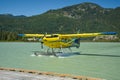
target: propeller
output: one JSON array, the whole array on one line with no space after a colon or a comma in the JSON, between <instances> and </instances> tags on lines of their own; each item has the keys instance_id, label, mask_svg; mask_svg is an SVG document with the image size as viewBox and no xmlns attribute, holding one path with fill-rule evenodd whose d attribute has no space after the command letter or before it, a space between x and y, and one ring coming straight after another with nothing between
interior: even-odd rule
<instances>
[{"instance_id":1,"label":"propeller","mask_svg":"<svg viewBox=\"0 0 120 80\"><path fill-rule=\"evenodd\" d=\"M43 42L41 42L41 49L43 49Z\"/></svg>"},{"instance_id":2,"label":"propeller","mask_svg":"<svg viewBox=\"0 0 120 80\"><path fill-rule=\"evenodd\" d=\"M47 36L45 35L48 33L45 33L43 37L40 39L41 45L41 49L45 48L43 46L44 41L43 43L43 38Z\"/></svg>"},{"instance_id":3,"label":"propeller","mask_svg":"<svg viewBox=\"0 0 120 80\"><path fill-rule=\"evenodd\" d=\"M79 37L77 44L78 42L79 46L77 48L81 47L80 46L80 41L81 39ZM80 29L78 29L77 34L81 33L80 32Z\"/></svg>"}]
</instances>

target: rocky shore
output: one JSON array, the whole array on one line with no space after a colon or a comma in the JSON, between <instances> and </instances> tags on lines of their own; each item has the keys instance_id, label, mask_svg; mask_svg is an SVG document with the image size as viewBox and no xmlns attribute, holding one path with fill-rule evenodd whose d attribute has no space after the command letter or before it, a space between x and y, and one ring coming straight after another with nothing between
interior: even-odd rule
<instances>
[{"instance_id":1,"label":"rocky shore","mask_svg":"<svg viewBox=\"0 0 120 80\"><path fill-rule=\"evenodd\" d=\"M82 76L75 76L67 74L61 74L49 72L42 72L30 70L17 69L11 68L0 68L0 80L105 80L103 79L97 78L93 78Z\"/></svg>"}]
</instances>

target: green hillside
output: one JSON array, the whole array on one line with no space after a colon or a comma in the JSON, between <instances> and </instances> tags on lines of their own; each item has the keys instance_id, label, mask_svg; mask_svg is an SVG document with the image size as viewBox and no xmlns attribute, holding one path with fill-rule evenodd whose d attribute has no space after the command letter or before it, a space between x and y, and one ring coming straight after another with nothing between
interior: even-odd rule
<instances>
[{"instance_id":1,"label":"green hillside","mask_svg":"<svg viewBox=\"0 0 120 80\"><path fill-rule=\"evenodd\" d=\"M1 14L0 17L0 40L15 40L19 38L16 35L16 34L21 33L57 33L76 33L79 29L81 33L82 32L97 32L110 31L114 31L120 33L120 7L114 8L116 9L108 8L104 8L96 4L92 3L86 3L88 2L80 4L70 6L63 8L55 10L50 10L43 14L33 16L29 17L26 17L22 15L20 16L15 16L8 14Z\"/></svg>"}]
</instances>

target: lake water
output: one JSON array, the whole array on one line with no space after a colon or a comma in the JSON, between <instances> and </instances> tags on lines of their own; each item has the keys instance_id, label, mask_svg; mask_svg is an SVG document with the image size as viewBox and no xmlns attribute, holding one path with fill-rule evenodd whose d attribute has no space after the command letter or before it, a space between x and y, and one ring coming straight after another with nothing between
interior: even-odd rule
<instances>
[{"instance_id":1,"label":"lake water","mask_svg":"<svg viewBox=\"0 0 120 80\"><path fill-rule=\"evenodd\" d=\"M120 43L118 42L112 43L114 42L83 42L81 43L81 47L78 49L74 48L71 50L75 51L80 52L80 55L74 55L66 57L61 57L43 56L35 56L33 55L33 51L38 51L42 48L40 48L40 43L36 42L37 43L33 42L0 42L0 67L17 68L21 68L29 70L31 70L48 71L53 72L70 74L75 75L79 75L92 77L101 78L109 80L120 80Z\"/></svg>"}]
</instances>

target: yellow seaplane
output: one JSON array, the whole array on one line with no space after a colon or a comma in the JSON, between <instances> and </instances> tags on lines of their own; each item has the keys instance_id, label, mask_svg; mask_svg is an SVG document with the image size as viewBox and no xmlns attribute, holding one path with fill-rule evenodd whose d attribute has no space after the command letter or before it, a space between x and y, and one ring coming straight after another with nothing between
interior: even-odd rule
<instances>
[{"instance_id":1,"label":"yellow seaplane","mask_svg":"<svg viewBox=\"0 0 120 80\"><path fill-rule=\"evenodd\" d=\"M51 55L57 56L57 53L59 53L63 54L64 53L62 49L65 48L69 48L71 51L71 47L75 47L78 48L80 47L80 40L81 38L94 37L104 35L116 35L116 32L100 32L96 33L84 33L70 34L17 34L20 36L29 38L33 37L31 38L38 38L41 43L41 47L42 49L44 44L45 46L49 47L47 50L47 52L44 54ZM55 52L54 49L58 49L56 48L61 49L57 52ZM35 55L38 55L36 53L35 51ZM51 52L48 51L50 50L51 48Z\"/></svg>"}]
</instances>

